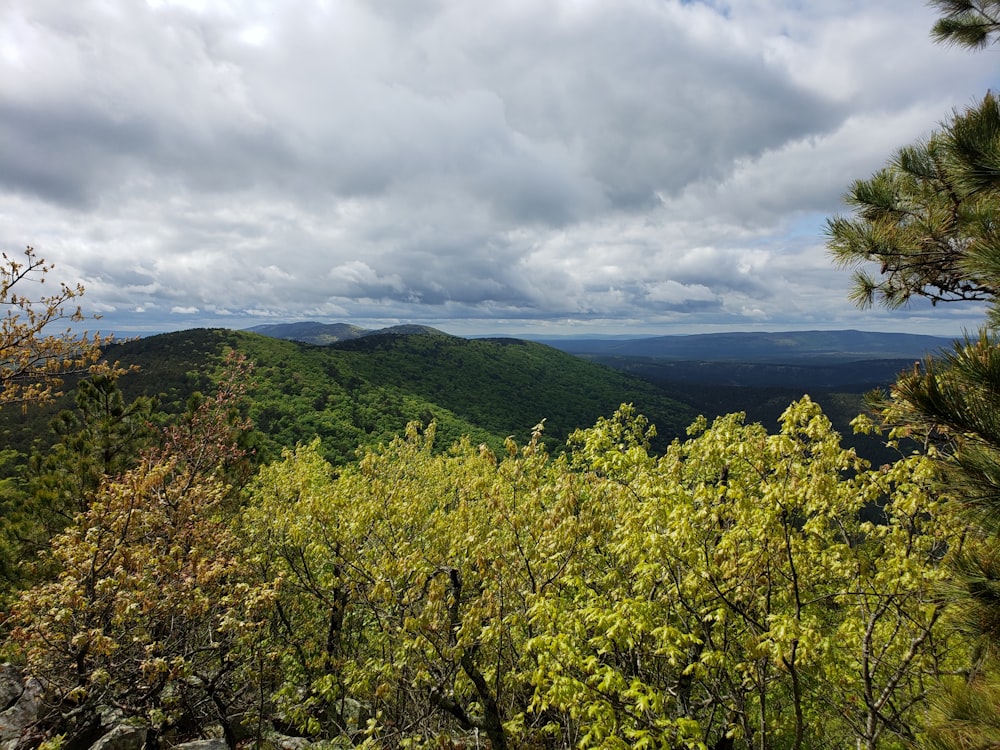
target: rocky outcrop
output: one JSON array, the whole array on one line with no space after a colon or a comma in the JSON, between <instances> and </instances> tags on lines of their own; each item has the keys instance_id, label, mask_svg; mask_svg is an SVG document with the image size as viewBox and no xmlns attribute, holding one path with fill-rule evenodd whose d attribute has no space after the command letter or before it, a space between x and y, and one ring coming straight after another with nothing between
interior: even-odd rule
<instances>
[{"instance_id":1,"label":"rocky outcrop","mask_svg":"<svg viewBox=\"0 0 1000 750\"><path fill-rule=\"evenodd\" d=\"M43 701L44 687L40 681L33 678L23 679L19 670L10 665L1 665L0 670L0 696L3 700L3 709L0 713L0 749L5 750L14 750L26 736L30 734L38 720L44 707Z\"/></svg>"},{"instance_id":2,"label":"rocky outcrop","mask_svg":"<svg viewBox=\"0 0 1000 750\"><path fill-rule=\"evenodd\" d=\"M19 669L9 664L1 664L0 669L0 750L17 750L24 747L34 747L44 737L38 726L46 708L44 684L35 678L25 679ZM83 720L91 729L77 736L78 746L96 750L144 750L149 736L149 728L135 723L135 719L126 719L119 710L104 708L83 716ZM268 744L281 750L306 750L314 744L305 738L272 733L268 738ZM180 743L173 746L172 750L229 750L226 741L220 737ZM83 738L89 737L97 737L96 741Z\"/></svg>"}]
</instances>

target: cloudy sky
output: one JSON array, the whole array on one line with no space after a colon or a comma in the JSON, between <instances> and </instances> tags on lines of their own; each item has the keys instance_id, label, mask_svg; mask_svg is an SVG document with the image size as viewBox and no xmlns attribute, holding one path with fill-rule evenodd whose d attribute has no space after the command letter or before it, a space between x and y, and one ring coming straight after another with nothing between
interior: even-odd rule
<instances>
[{"instance_id":1,"label":"cloudy sky","mask_svg":"<svg viewBox=\"0 0 1000 750\"><path fill-rule=\"evenodd\" d=\"M127 333L310 320L377 326L413 321L458 334L650 333L848 328L958 334L982 317L973 307L915 307L902 312L858 311L846 300L850 274L830 265L822 230L852 179L870 176L896 148L921 137L996 84L1000 49L977 53L934 45L927 36L935 14L918 0L261 0L0 0L0 245L10 253L31 245L57 266L55 278L85 284L84 309L104 316L95 329Z\"/></svg>"}]
</instances>

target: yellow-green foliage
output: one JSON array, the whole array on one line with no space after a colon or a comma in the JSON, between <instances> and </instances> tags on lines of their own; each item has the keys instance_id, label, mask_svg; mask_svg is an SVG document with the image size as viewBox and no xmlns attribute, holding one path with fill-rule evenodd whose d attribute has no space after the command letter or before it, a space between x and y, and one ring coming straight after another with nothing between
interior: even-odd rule
<instances>
[{"instance_id":1,"label":"yellow-green foliage","mask_svg":"<svg viewBox=\"0 0 1000 750\"><path fill-rule=\"evenodd\" d=\"M731 740L735 747L900 747L914 735L928 678L949 663L951 644L939 625L942 609L934 595L941 556L958 541L958 528L929 492L930 466L918 456L872 471L845 449L816 405L807 399L790 406L776 435L735 415L694 425L689 441L674 443L661 458L649 454L650 428L629 407L572 438L570 456L550 458L536 436L522 448L509 441L504 456L462 441L445 454L432 452L433 430L416 429L335 474L314 445L301 447L260 472L242 522L257 571L279 591L272 624L260 640L266 643L279 707L288 720L314 736L351 735L376 746L437 747L440 735L478 737L495 747L708 747ZM880 524L858 520L864 506L880 508Z\"/></svg>"}]
</instances>

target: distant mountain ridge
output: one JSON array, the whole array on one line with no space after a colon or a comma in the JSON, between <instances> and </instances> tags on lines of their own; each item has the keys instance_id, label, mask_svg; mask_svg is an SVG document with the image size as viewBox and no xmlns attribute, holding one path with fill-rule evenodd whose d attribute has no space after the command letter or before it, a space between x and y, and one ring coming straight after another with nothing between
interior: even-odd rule
<instances>
[{"instance_id":1,"label":"distant mountain ridge","mask_svg":"<svg viewBox=\"0 0 1000 750\"><path fill-rule=\"evenodd\" d=\"M804 360L851 361L877 359L914 360L950 346L952 339L930 335L849 330L717 333L625 338L607 338L533 337L529 339L577 356L628 357L674 360L765 362L772 363L800 363ZM271 337L319 345L328 345L376 335L429 334L443 336L452 336L432 327L420 325L400 325L379 329L369 329L346 323L305 322L259 325L245 330Z\"/></svg>"},{"instance_id":2,"label":"distant mountain ridge","mask_svg":"<svg viewBox=\"0 0 1000 750\"><path fill-rule=\"evenodd\" d=\"M247 331L275 338L319 345L333 344L373 335L390 334L400 335L427 334L447 336L451 335L434 328L420 325L400 325L379 329L368 329L346 323L335 323L329 324L311 321L274 324L264 324L245 329Z\"/></svg>"},{"instance_id":3,"label":"distant mountain ridge","mask_svg":"<svg viewBox=\"0 0 1000 750\"><path fill-rule=\"evenodd\" d=\"M540 342L569 353L581 356L598 356L639 357L664 360L726 361L781 363L798 363L802 361L854 361L877 359L915 360L950 346L954 340L944 337L915 334L872 332L852 330L829 331L747 332L697 334L628 339L536 339Z\"/></svg>"}]
</instances>

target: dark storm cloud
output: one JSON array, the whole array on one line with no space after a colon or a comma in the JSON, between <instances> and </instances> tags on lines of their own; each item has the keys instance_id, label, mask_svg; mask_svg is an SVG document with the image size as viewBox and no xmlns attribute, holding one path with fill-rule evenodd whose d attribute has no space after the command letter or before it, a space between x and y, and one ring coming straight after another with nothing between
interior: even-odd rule
<instances>
[{"instance_id":1,"label":"dark storm cloud","mask_svg":"<svg viewBox=\"0 0 1000 750\"><path fill-rule=\"evenodd\" d=\"M13 192L23 192L48 201L83 207L94 203L102 192L121 178L128 155L140 153L149 148L151 141L144 129L136 123L113 123L74 108L49 108L20 109L0 102L0 140L5 144L0 153L0 185Z\"/></svg>"}]
</instances>

